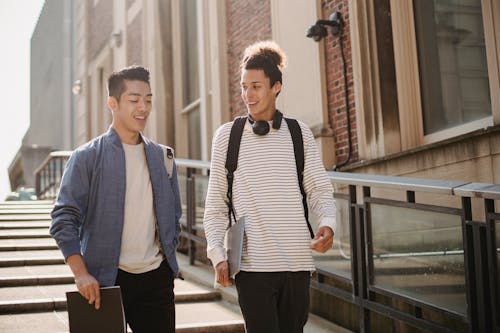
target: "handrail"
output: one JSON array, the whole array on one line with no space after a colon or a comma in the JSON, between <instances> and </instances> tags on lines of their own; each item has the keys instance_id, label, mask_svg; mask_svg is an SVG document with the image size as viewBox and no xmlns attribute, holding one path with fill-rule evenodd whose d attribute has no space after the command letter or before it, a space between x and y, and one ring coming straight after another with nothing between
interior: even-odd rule
<instances>
[{"instance_id":1,"label":"handrail","mask_svg":"<svg viewBox=\"0 0 500 333\"><path fill-rule=\"evenodd\" d=\"M54 199L56 196L66 163L73 151L55 151L50 153L37 169L35 170L36 186L36 194L38 199L41 200Z\"/></svg>"},{"instance_id":2,"label":"handrail","mask_svg":"<svg viewBox=\"0 0 500 333\"><path fill-rule=\"evenodd\" d=\"M35 174L40 173L42 169L46 167L50 162L50 160L60 157L67 158L71 157L72 151L54 151L50 153L40 165L34 172Z\"/></svg>"}]
</instances>

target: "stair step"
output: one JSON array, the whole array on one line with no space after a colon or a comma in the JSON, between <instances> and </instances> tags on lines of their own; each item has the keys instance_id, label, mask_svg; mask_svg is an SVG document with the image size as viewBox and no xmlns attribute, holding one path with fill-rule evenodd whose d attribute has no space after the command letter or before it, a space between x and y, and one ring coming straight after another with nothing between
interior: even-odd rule
<instances>
[{"instance_id":1,"label":"stair step","mask_svg":"<svg viewBox=\"0 0 500 333\"><path fill-rule=\"evenodd\" d=\"M55 285L12 287L8 287L0 289L0 293L2 301L0 301L0 314L7 313L21 313L47 311L64 310L67 308L65 291L72 291L76 290L75 284L70 285ZM190 306L200 303L213 303L219 299L220 295L215 291L198 293L193 292L175 291L175 302L177 307L180 304L186 304ZM51 297L51 295L58 295L58 297ZM36 297L40 295L46 297ZM34 295L36 298L32 298Z\"/></svg>"},{"instance_id":2,"label":"stair step","mask_svg":"<svg viewBox=\"0 0 500 333\"><path fill-rule=\"evenodd\" d=\"M0 260L0 267L13 267L18 266L41 265L49 265L64 264L64 259L61 255L61 257L50 257L22 258L4 259Z\"/></svg>"},{"instance_id":3,"label":"stair step","mask_svg":"<svg viewBox=\"0 0 500 333\"><path fill-rule=\"evenodd\" d=\"M58 311L19 314L5 315L0 315L0 331L12 333L37 332L38 333L68 332L68 316L66 311ZM176 317L176 333L240 333L244 332L244 325L242 319L237 319L215 320L201 323L191 322L187 322L183 320L183 314L179 312L179 306L177 306Z\"/></svg>"},{"instance_id":4,"label":"stair step","mask_svg":"<svg viewBox=\"0 0 500 333\"><path fill-rule=\"evenodd\" d=\"M56 245L55 239L51 238L25 238L23 239L0 239L0 247L15 246L23 247L24 246L33 246L38 245L43 246L52 245Z\"/></svg>"},{"instance_id":5,"label":"stair step","mask_svg":"<svg viewBox=\"0 0 500 333\"><path fill-rule=\"evenodd\" d=\"M35 244L13 245L0 245L0 252L5 251L36 251L57 250L59 246L57 246L54 241L53 244Z\"/></svg>"},{"instance_id":6,"label":"stair step","mask_svg":"<svg viewBox=\"0 0 500 333\"><path fill-rule=\"evenodd\" d=\"M16 314L0 314L0 332L17 333L31 332L42 333L65 332L69 332L68 323L68 319L67 312L63 311L53 311L49 312L26 313Z\"/></svg>"},{"instance_id":7,"label":"stair step","mask_svg":"<svg viewBox=\"0 0 500 333\"><path fill-rule=\"evenodd\" d=\"M34 229L43 228L48 229L50 226L50 221L1 221L0 224L0 230L22 229Z\"/></svg>"},{"instance_id":8,"label":"stair step","mask_svg":"<svg viewBox=\"0 0 500 333\"><path fill-rule=\"evenodd\" d=\"M57 265L49 265L27 266L1 267L0 268L0 276L7 278L13 278L21 276L27 276L25 277L34 276L39 276L62 275L67 275L72 274L70 269L68 265L62 264Z\"/></svg>"},{"instance_id":9,"label":"stair step","mask_svg":"<svg viewBox=\"0 0 500 333\"><path fill-rule=\"evenodd\" d=\"M39 208L35 208L29 207L30 208L19 207L13 208L15 207L9 208L11 207L7 208L0 209L0 216L3 215L11 215L16 214L16 215L37 214L44 214L50 215L52 208L42 208L44 209Z\"/></svg>"},{"instance_id":10,"label":"stair step","mask_svg":"<svg viewBox=\"0 0 500 333\"><path fill-rule=\"evenodd\" d=\"M21 200L19 201L0 201L0 206L7 206L5 207L14 206L19 206L28 207L42 205L48 205L53 206L54 202L55 201L49 200L35 200L37 201L29 200Z\"/></svg>"},{"instance_id":11,"label":"stair step","mask_svg":"<svg viewBox=\"0 0 500 333\"><path fill-rule=\"evenodd\" d=\"M0 287L13 287L24 286L43 285L66 284L74 283L74 278L72 274L62 274L60 275L30 275L22 276L4 277L0 277Z\"/></svg>"},{"instance_id":12,"label":"stair step","mask_svg":"<svg viewBox=\"0 0 500 333\"><path fill-rule=\"evenodd\" d=\"M47 228L37 228L35 229L30 229L26 230L24 229L4 230L0 230L0 239L14 239L37 238L52 238L52 237L49 233Z\"/></svg>"},{"instance_id":13,"label":"stair step","mask_svg":"<svg viewBox=\"0 0 500 333\"><path fill-rule=\"evenodd\" d=\"M7 259L27 259L35 257L36 258L63 258L62 252L56 248L51 250L42 250L20 251L0 251L0 261Z\"/></svg>"},{"instance_id":14,"label":"stair step","mask_svg":"<svg viewBox=\"0 0 500 333\"><path fill-rule=\"evenodd\" d=\"M50 214L10 214L6 215L0 214L0 221L48 221L52 220Z\"/></svg>"}]
</instances>

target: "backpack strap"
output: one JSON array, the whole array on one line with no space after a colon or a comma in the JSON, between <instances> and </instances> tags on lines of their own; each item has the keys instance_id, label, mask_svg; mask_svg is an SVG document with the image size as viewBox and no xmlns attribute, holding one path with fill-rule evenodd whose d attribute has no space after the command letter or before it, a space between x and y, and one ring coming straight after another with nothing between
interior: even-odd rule
<instances>
[{"instance_id":1,"label":"backpack strap","mask_svg":"<svg viewBox=\"0 0 500 333\"><path fill-rule=\"evenodd\" d=\"M305 217L310 234L311 238L314 238L314 233L312 229L311 225L309 221L309 216L307 202L307 195L304 188L303 184L304 160L304 149L302 132L299 124L297 120L289 118L285 118L286 121L291 134L292 139L294 148L295 159L297 174L298 182L302 196L302 200L304 211Z\"/></svg>"},{"instance_id":2,"label":"backpack strap","mask_svg":"<svg viewBox=\"0 0 500 333\"><path fill-rule=\"evenodd\" d=\"M243 116L241 117L235 118L231 129L227 151L225 169L226 167L227 189L227 195L228 215L229 219L228 228L232 226L231 215L232 215L236 223L236 219L232 199L232 189L234 177L234 172L237 168L240 145L242 135L245 123L246 123L247 117Z\"/></svg>"},{"instance_id":3,"label":"backpack strap","mask_svg":"<svg viewBox=\"0 0 500 333\"><path fill-rule=\"evenodd\" d=\"M174 153L173 149L167 146L161 145L163 152L165 168L166 168L169 180L170 179L171 179L173 174L174 154Z\"/></svg>"}]
</instances>

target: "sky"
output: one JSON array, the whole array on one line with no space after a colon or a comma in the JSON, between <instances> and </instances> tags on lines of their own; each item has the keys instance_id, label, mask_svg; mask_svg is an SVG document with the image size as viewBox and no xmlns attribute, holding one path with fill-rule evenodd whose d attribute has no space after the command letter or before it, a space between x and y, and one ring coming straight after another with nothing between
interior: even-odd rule
<instances>
[{"instance_id":1,"label":"sky","mask_svg":"<svg viewBox=\"0 0 500 333\"><path fill-rule=\"evenodd\" d=\"M3 44L0 54L1 75L0 88L2 95L2 101L0 111L0 201L4 199L10 191L7 169L20 147L24 135L29 126L30 102L29 86L30 66L30 39L43 6L44 0L24 0L20 1L6 0L0 0L0 40Z\"/></svg>"}]
</instances>

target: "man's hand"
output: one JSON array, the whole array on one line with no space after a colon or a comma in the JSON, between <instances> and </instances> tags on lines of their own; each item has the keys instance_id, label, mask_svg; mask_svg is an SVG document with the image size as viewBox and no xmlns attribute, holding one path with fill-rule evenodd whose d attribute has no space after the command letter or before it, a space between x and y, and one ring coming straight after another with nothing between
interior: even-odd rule
<instances>
[{"instance_id":1,"label":"man's hand","mask_svg":"<svg viewBox=\"0 0 500 333\"><path fill-rule=\"evenodd\" d=\"M79 292L84 298L88 300L89 304L94 304L97 311L100 307L100 286L97 280L93 276L89 274L86 268L85 264L81 255L72 255L67 258L67 262L71 269L74 275L77 288Z\"/></svg>"},{"instance_id":2,"label":"man's hand","mask_svg":"<svg viewBox=\"0 0 500 333\"><path fill-rule=\"evenodd\" d=\"M310 248L320 253L325 253L328 249L332 248L333 242L333 238L334 234L332 229L331 228L327 226L322 226L318 231L315 237L314 238Z\"/></svg>"},{"instance_id":3,"label":"man's hand","mask_svg":"<svg viewBox=\"0 0 500 333\"><path fill-rule=\"evenodd\" d=\"M228 263L227 261L223 261L219 263L218 263L215 268L216 272L216 281L221 285L224 287L230 286L232 285L232 281L229 277L229 268Z\"/></svg>"}]
</instances>

